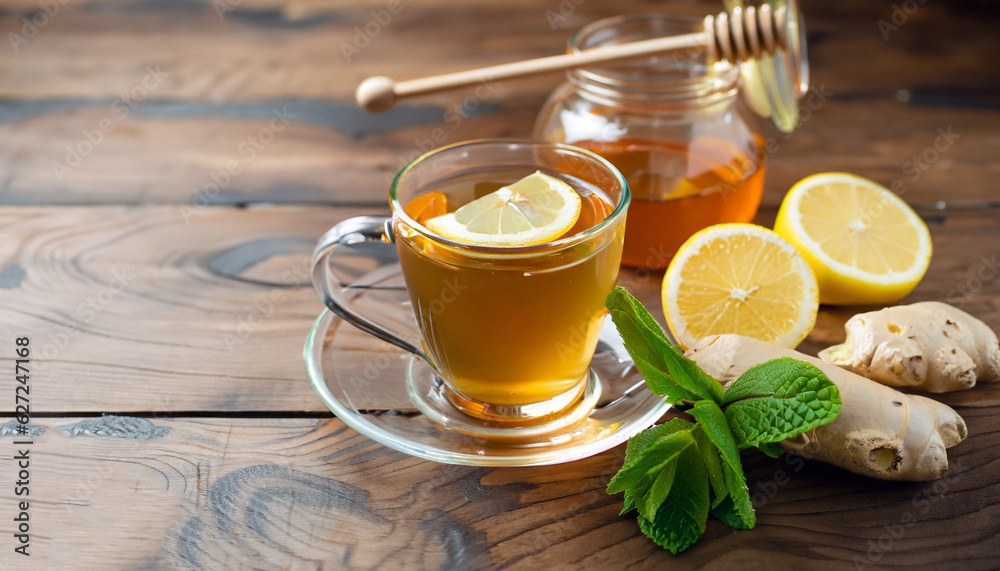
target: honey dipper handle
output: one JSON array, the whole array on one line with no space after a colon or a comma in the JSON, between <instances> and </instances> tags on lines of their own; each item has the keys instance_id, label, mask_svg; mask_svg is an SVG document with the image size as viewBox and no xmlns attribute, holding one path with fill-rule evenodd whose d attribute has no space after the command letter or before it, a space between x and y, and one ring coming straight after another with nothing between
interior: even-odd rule
<instances>
[{"instance_id":1,"label":"honey dipper handle","mask_svg":"<svg viewBox=\"0 0 1000 571\"><path fill-rule=\"evenodd\" d=\"M380 112L390 110L398 99L448 90L459 87L562 70L594 64L640 57L685 48L703 46L710 43L705 32L697 32L688 34L640 41L591 49L577 54L566 54L539 58L446 74L396 82L390 78L382 76L371 77L362 82L356 92L356 102L367 111Z\"/></svg>"}]
</instances>

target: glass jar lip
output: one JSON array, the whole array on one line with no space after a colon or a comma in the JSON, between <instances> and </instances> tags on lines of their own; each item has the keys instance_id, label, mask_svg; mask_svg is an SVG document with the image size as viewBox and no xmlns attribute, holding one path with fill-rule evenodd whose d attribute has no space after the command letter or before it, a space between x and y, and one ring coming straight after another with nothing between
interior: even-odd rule
<instances>
[{"instance_id":1,"label":"glass jar lip","mask_svg":"<svg viewBox=\"0 0 1000 571\"><path fill-rule=\"evenodd\" d=\"M733 91L734 96L740 77L740 67L723 61L710 64L683 66L678 64L676 71L688 70L698 72L685 78L676 74L659 76L651 75L644 77L639 81L622 73L615 73L611 68L594 66L582 67L568 72L569 80L578 85L593 86L602 91L612 89L649 95L661 95L668 99L694 98L701 95L706 90L716 93ZM703 30L703 19L679 15L652 13L641 13L614 16L598 20L585 25L574 32L566 44L568 53L579 54L587 49L585 42L598 32L639 23L662 24L689 28L676 33L695 33Z\"/></svg>"},{"instance_id":2,"label":"glass jar lip","mask_svg":"<svg viewBox=\"0 0 1000 571\"><path fill-rule=\"evenodd\" d=\"M565 143L544 142L522 139L495 138L497 139L476 139L449 144L427 152L408 163L395 177L390 187L389 200L393 216L424 237L438 244L467 252L477 253L493 257L520 256L542 253L555 249L559 249L585 241L603 231L626 212L631 199L630 187L624 176L612 163L593 152ZM566 150L601 164L614 176L621 188L619 199L611 213L599 223L572 236L540 244L514 247L471 244L450 239L435 233L409 216L400 202L397 193L400 182L407 173L424 161L436 155L462 147L491 146L515 146L548 147Z\"/></svg>"}]
</instances>

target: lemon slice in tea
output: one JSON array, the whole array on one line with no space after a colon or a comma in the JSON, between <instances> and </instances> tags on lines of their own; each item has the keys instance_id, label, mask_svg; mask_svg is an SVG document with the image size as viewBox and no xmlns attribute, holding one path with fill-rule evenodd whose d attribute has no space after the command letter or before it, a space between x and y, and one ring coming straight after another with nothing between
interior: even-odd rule
<instances>
[{"instance_id":1,"label":"lemon slice in tea","mask_svg":"<svg viewBox=\"0 0 1000 571\"><path fill-rule=\"evenodd\" d=\"M444 237L465 243L495 246L523 246L545 243L557 238L573 227L580 215L582 204L579 194L568 184L558 179L540 172L539 171L470 202L454 212L432 218L425 224L430 230Z\"/></svg>"},{"instance_id":2,"label":"lemon slice in tea","mask_svg":"<svg viewBox=\"0 0 1000 571\"><path fill-rule=\"evenodd\" d=\"M447 195L441 192L435 191L419 196L408 203L404 208L405 213L418 223L425 225L431 219L443 215L447 212Z\"/></svg>"}]
</instances>

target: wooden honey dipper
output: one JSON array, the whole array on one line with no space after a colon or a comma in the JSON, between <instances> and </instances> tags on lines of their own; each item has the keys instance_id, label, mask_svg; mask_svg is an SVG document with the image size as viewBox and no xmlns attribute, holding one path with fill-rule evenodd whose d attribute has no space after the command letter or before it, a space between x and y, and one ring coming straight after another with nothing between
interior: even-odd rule
<instances>
[{"instance_id":1,"label":"wooden honey dipper","mask_svg":"<svg viewBox=\"0 0 1000 571\"><path fill-rule=\"evenodd\" d=\"M475 69L397 82L389 77L377 76L364 80L356 90L356 101L363 108L372 112L388 111L400 99L438 92L475 84L569 69L594 64L635 58L695 47L705 47L709 63L721 60L737 63L758 58L765 53L772 55L780 48L795 62L799 61L804 44L800 36L802 28L800 24L796 0L789 0L784 6L774 9L766 3L760 6L736 7L729 11L704 17L704 31L687 34L639 41L591 49L580 52L532 59Z\"/></svg>"}]
</instances>

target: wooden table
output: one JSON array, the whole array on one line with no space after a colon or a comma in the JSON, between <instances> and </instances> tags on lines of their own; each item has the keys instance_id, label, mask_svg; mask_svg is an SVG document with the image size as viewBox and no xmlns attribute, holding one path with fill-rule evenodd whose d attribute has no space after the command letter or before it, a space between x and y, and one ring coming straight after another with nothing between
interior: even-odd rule
<instances>
[{"instance_id":1,"label":"wooden table","mask_svg":"<svg viewBox=\"0 0 1000 571\"><path fill-rule=\"evenodd\" d=\"M423 149L476 137L528 137L537 110L559 75L499 84L485 98L460 92L417 100L387 115L369 116L352 106L353 86L372 73L404 78L559 52L573 28L621 12L667 11L701 16L720 7L716 2L521 0L478 4L450 1L242 0L135 2L10 0L0 12L0 91L0 308L3 411L14 413L14 339L28 336L31 350L30 498L15 496L14 444L0 461L0 564L11 569L595 568L862 568L882 566L979 569L1000 567L1000 390L992 386L942 397L965 417L971 436L951 451L952 473L936 483L880 483L822 465L745 455L751 490L759 499L757 529L736 533L714 520L693 550L674 558L641 535L633 517L618 516L621 500L602 491L623 460L623 447L577 462L549 467L494 469L441 465L406 456L366 439L332 416L308 386L301 355L307 331L322 308L305 276L311 247L326 228L352 215L384 212L388 176ZM805 2L813 86L802 125L791 137L775 136L759 223L770 224L783 194L795 180L819 171L848 170L896 187L929 222L936 250L929 274L908 300L949 300L1000 329L1000 203L995 185L1000 173L1000 50L996 2L850 2ZM842 324L856 308L824 308L803 350L811 353L842 338ZM14 553L18 502L30 499L30 559ZM622 278L658 313L657 275L625 273ZM20 438L10 421L0 429L8 443Z\"/></svg>"}]
</instances>

